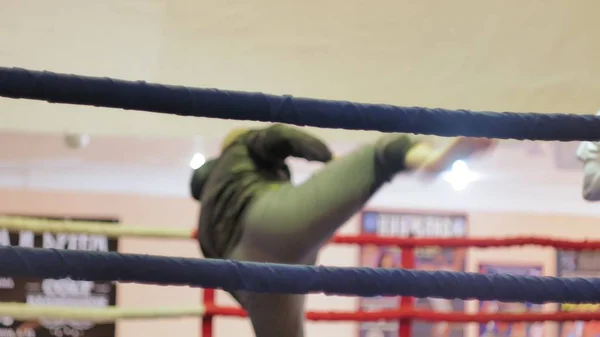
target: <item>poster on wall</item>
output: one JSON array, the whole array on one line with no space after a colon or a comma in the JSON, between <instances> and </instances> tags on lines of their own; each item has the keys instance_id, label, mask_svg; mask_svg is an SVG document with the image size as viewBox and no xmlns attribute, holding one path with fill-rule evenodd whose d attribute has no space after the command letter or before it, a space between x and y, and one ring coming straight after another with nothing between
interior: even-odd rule
<instances>
[{"instance_id":1,"label":"poster on wall","mask_svg":"<svg viewBox=\"0 0 600 337\"><path fill-rule=\"evenodd\" d=\"M557 276L568 277L600 277L600 252L596 251L585 251L581 252L567 251L559 251L557 253ZM591 322L578 321L573 322L564 322L559 325L559 337L596 337L600 336L600 322L590 321ZM561 311L570 312L600 312L600 304L585 304L563 303L559 305Z\"/></svg>"},{"instance_id":2,"label":"poster on wall","mask_svg":"<svg viewBox=\"0 0 600 337\"><path fill-rule=\"evenodd\" d=\"M520 322L518 323L492 322L494 321L479 325L479 337L544 337L544 324L539 322L529 323ZM495 301L479 301L479 311L483 313L517 313L538 312L542 312L542 306L538 304L526 303L510 303ZM534 266L503 264L479 264L479 273L486 274L505 274L535 276L542 276L543 267L540 265Z\"/></svg>"},{"instance_id":3,"label":"poster on wall","mask_svg":"<svg viewBox=\"0 0 600 337\"><path fill-rule=\"evenodd\" d=\"M101 282L79 281L68 279L43 279L0 277L0 302L13 302L26 303L33 306L49 306L72 307L101 308L116 305L116 287L114 282ZM0 336L17 337L115 337L115 323L97 323L86 321L58 320L19 321L8 316L0 317ZM7 245L24 247L95 251L118 251L118 241L101 235L54 233L45 233L40 235L27 231L22 231L18 233L10 233L6 230L0 228L0 245ZM116 221L101 219L78 219L68 218L74 221L85 221L104 222L108 225L116 225ZM55 218L39 218L41 219L62 220Z\"/></svg>"},{"instance_id":4,"label":"poster on wall","mask_svg":"<svg viewBox=\"0 0 600 337\"><path fill-rule=\"evenodd\" d=\"M467 233L467 219L466 215L446 214L434 214L403 212L381 212L367 211L362 213L361 230L363 234L383 236L408 237L464 237ZM434 247L427 247L415 249L415 267L422 270L434 270L465 271L465 249L458 249ZM360 253L360 266L379 268L401 268L401 252L399 248L393 247L380 247L367 245L362 247ZM418 336L445 337L464 337L464 324L413 322L413 335ZM360 337L389 337L398 335L398 322L390 321L388 322L367 322L359 324ZM432 298L416 299L415 306L416 310L453 311L464 312L464 301ZM359 302L360 310L369 311L394 310L399 308L400 297L382 297L360 298Z\"/></svg>"}]
</instances>

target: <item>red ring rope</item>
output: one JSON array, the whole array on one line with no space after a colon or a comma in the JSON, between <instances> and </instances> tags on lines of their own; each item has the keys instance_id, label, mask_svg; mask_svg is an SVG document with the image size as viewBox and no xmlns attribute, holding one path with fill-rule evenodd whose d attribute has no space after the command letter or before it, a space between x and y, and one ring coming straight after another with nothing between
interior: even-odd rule
<instances>
[{"instance_id":1,"label":"red ring rope","mask_svg":"<svg viewBox=\"0 0 600 337\"><path fill-rule=\"evenodd\" d=\"M600 241L593 241L583 240L577 241L535 237L490 238L416 238L394 237L383 237L372 235L342 236L335 236L332 242L339 244L349 244L368 245L387 246L410 247L436 246L446 248L473 247L485 248L519 246L534 245L538 246L553 247L557 249L582 251L583 250L600 250Z\"/></svg>"},{"instance_id":2,"label":"red ring rope","mask_svg":"<svg viewBox=\"0 0 600 337\"><path fill-rule=\"evenodd\" d=\"M585 321L600 320L600 312L564 312L542 313L526 313L522 314L512 313L481 313L473 314L453 312L417 311L418 310L384 310L369 312L362 311L352 312L306 312L306 318L311 321L350 321L361 322L385 320L386 321L405 319L433 322L443 321L457 323L486 323L490 321L503 322L534 322L553 321L557 322L574 321ZM236 307L223 307L211 305L206 307L206 311L205 315L237 317L246 317L247 315L243 309Z\"/></svg>"},{"instance_id":3,"label":"red ring rope","mask_svg":"<svg viewBox=\"0 0 600 337\"><path fill-rule=\"evenodd\" d=\"M501 238L421 238L395 237L384 237L373 235L366 235L336 235L330 243L341 244L373 245L380 246L414 247L436 246L444 248L466 248L470 247L481 248L508 247L515 246L525 246L529 245L547 247L552 247L556 249L579 251L588 250L600 250L600 241L580 240L569 240L539 237L529 236ZM193 231L191 237L196 238L197 232Z\"/></svg>"}]
</instances>

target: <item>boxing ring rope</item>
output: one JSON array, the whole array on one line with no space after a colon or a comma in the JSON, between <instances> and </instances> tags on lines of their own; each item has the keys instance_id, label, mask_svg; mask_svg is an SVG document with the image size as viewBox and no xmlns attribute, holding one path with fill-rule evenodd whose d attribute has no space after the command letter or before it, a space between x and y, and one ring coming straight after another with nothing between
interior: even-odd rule
<instances>
[{"instance_id":1,"label":"boxing ring rope","mask_svg":"<svg viewBox=\"0 0 600 337\"><path fill-rule=\"evenodd\" d=\"M1 246L0 251L0 275L5 276L102 281L117 281L127 283L170 285L223 289L231 291L240 290L258 293L304 294L323 293L330 295L371 297L380 295L389 296L431 297L450 299L476 300L497 300L507 302L554 303L600 303L600 278L576 278L520 276L504 274L484 274L460 272L411 270L314 266L245 262L229 260L199 259L105 252L80 251Z\"/></svg>"},{"instance_id":2,"label":"boxing ring rope","mask_svg":"<svg viewBox=\"0 0 600 337\"><path fill-rule=\"evenodd\" d=\"M471 314L460 312L449 313L430 311L417 311L405 303L404 307L397 310L382 310L371 312L358 311L346 312L330 312L308 311L305 318L310 321L346 321L363 322L381 320L427 321L431 322L442 321L453 323L485 323L491 321L501 322L582 321L600 320L600 313L564 312L512 314L508 313L483 313ZM577 240L564 240L536 237L470 238L419 238L385 237L366 235L350 236L335 236L331 243L386 246L394 246L408 248L432 246L458 248L463 247L479 247L483 248L521 246L531 245L578 251L594 249L600 249L600 241ZM104 222L61 220L51 220L22 217L0 216L0 227L13 232L23 231L31 231L38 234L49 233L64 233L102 235L112 238L128 237L147 238L194 239L196 235L194 231L175 229L139 227L121 224L116 226L107 226ZM215 306L213 289L204 289L204 306L196 308L183 309L147 309L142 313L138 310L110 308L106 314L101 310L80 312L75 316L70 316L71 311L79 309L59 308L42 308L38 311L37 307L28 307L27 317L68 318L85 318L89 320L105 320L178 317L187 316L203 317L203 329L207 332L202 336L211 336L213 316L247 317L245 311L238 307ZM0 314L12 312L13 307L0 305ZM21 311L16 311L17 316L22 315ZM95 317L96 312L102 313Z\"/></svg>"},{"instance_id":3,"label":"boxing ring rope","mask_svg":"<svg viewBox=\"0 0 600 337\"><path fill-rule=\"evenodd\" d=\"M98 323L114 322L118 320L132 320L162 318L197 317L204 315L206 311L204 307L200 306L188 308L183 307L177 308L152 308L154 309L108 307L109 308L91 308L79 307L75 308L67 307L43 306L33 306L23 303L0 303L0 316L9 316L16 320L51 319L62 319L92 321Z\"/></svg>"},{"instance_id":4,"label":"boxing ring rope","mask_svg":"<svg viewBox=\"0 0 600 337\"><path fill-rule=\"evenodd\" d=\"M36 234L51 233L68 233L77 234L100 235L110 238L130 237L139 238L181 239L186 239L195 238L195 233L188 230L184 230L167 228L158 228L135 226L112 226L108 225L104 222L80 221L67 221L39 219L35 219L24 217L0 216L0 228L6 229L10 231L29 231Z\"/></svg>"},{"instance_id":5,"label":"boxing ring rope","mask_svg":"<svg viewBox=\"0 0 600 337\"><path fill-rule=\"evenodd\" d=\"M270 95L259 93L240 92L165 85L136 81L127 81L115 79L62 74L14 68L0 67L0 96L11 98L21 98L61 103L144 111L188 116L283 123L324 128L340 128L352 130L372 130L384 132L397 132L446 136L471 136L504 139L552 140L567 141L600 140L600 117L591 115L476 112L465 110L432 109L420 107L401 107L389 105L371 104Z\"/></svg>"},{"instance_id":6,"label":"boxing ring rope","mask_svg":"<svg viewBox=\"0 0 600 337\"><path fill-rule=\"evenodd\" d=\"M543 321L600 320L600 313L568 313L563 312L551 313L510 314L501 313L489 314L443 313L402 309L396 310L387 310L372 312L307 312L307 320L344 321L349 320L359 322L377 320L420 320L424 321L475 322L497 321L510 322L518 321L523 322ZM357 236L336 236L331 243L389 246L398 246L406 249L421 246L462 247L500 247L534 245L581 251L600 248L600 241L587 241L562 240L534 237L492 238L412 238L382 237L367 235ZM124 237L190 239L195 237L194 231L184 230L167 230L160 228L151 228L117 225L119 226L107 226L105 222L52 220L21 217L0 216L0 227L14 232L24 230L40 234L48 233L96 234L114 238ZM204 293L207 300L202 308L186 309L188 313L171 309L151 309L146 312L149 317L169 317L193 315L199 312L204 312L203 320L209 321L216 315L244 317L245 313L242 309L234 307L219 307L214 304L213 289L206 289ZM28 313L38 317L46 315L50 318L67 318L70 308L43 308L37 311L37 307L30 307ZM129 319L142 318L143 314L135 314L140 311L112 310L111 312L97 319ZM10 312L13 307L3 307L0 303L0 312ZM96 320L91 313L86 312L81 314L88 319Z\"/></svg>"},{"instance_id":7,"label":"boxing ring rope","mask_svg":"<svg viewBox=\"0 0 600 337\"><path fill-rule=\"evenodd\" d=\"M53 250L16 247L0 247L0 275L51 278L70 278L79 280L135 282L168 285L185 285L236 290L301 294L323 292L328 294L361 296L402 295L400 310L388 314L400 320L400 336L409 337L412 319L427 319L444 313L412 312L413 297L432 297L540 303L547 302L600 303L600 278L569 278L518 276L502 274L489 275L442 271L430 272L407 269L414 268L414 247L427 242L415 238L395 242L402 246L402 264L405 269L339 268L319 266L297 266L203 259L191 259L127 254ZM600 117L589 115L478 112L358 103L195 88L53 73L14 68L0 68L0 96L40 100L51 102L146 111L199 117L276 122L306 126L453 136L457 135L508 139L573 141L600 140ZM449 239L437 242L430 238L427 244L449 247L468 246L489 246L485 240L468 242L463 239ZM563 245L578 245L569 241L538 238L514 238L512 244ZM159 233L143 230L135 233L123 232L138 237L191 238L190 232ZM339 243L383 244L383 239L336 237ZM579 313L572 316L557 313L559 319L598 318ZM209 321L213 313L227 309L206 306L205 318ZM211 336L213 326L203 325L204 336ZM579 242L590 249L598 249L597 243ZM507 246L507 241L495 241L496 247ZM204 296L215 296L209 289ZM236 309L229 314L241 315ZM447 316L446 320L459 318Z\"/></svg>"},{"instance_id":8,"label":"boxing ring rope","mask_svg":"<svg viewBox=\"0 0 600 337\"><path fill-rule=\"evenodd\" d=\"M414 320L431 321L464 322L486 322L490 320L508 322L560 321L569 321L574 320L583 321L600 319L600 313L562 313L498 314L482 314L444 313L409 310L400 308L400 310L387 310L375 312L307 312L307 319L311 320L340 321L350 320L360 322L378 320L393 320L397 319L410 321ZM35 265L30 265L32 261L42 264L50 263L48 270L49 274L34 273L30 274L15 273L9 264L8 271L4 268L0 269L9 275L42 277L47 278L64 278L66 274L58 274L52 269L57 264L44 258L38 258L49 252L56 254L67 267L67 274L70 266L87 266L91 269L100 268L99 273L105 275L106 269L122 268L111 259L107 259L108 255L127 255L112 253L96 253L92 254L102 258L105 263L99 265L97 260L83 263L73 261L70 257L82 257L77 251L68 251L4 247L0 251L0 257L5 261L14 261L19 260L5 255L5 251L14 251L25 261L32 270L38 270L39 266ZM191 315L202 312L204 313L203 321L211 321L213 316L219 315L245 317L245 313L241 308L218 307L213 304L204 307L181 312L170 313L166 310L158 311L153 309L141 314L131 311L112 311L94 319L127 319L149 317L174 317L178 315ZM62 317L67 316L70 309L56 310L40 307L29 308L29 315L40 317ZM154 259L150 263L156 266L149 268L145 264L141 264L143 273L170 273L171 270L166 269L160 264L156 265ZM250 282L256 285L269 281L272 276L267 276L261 280L247 279L245 275L238 275L242 282ZM493 295L488 298L475 297L481 299L499 299L503 301L523 301L522 297L516 298ZM478 275L489 278L524 278L507 275ZM598 300L583 294L581 299L572 302L593 302ZM79 271L68 275L75 279L80 279L79 272L87 273L87 271L80 271L81 267L75 267ZM456 283L448 285L455 286L462 283L466 287L471 287L458 278ZM273 274L278 275L289 271L274 269ZM190 270L189 266L180 263L180 270ZM439 287L445 288L446 280L437 282ZM113 279L114 275L107 278L92 278L100 281ZM515 289L512 285L502 287L511 292ZM136 263L132 268L125 265L124 269L139 268L140 264ZM336 280L331 280L334 287L340 286ZM204 291L214 297L210 288ZM35 258L29 258L25 255L34 253ZM422 278L414 277L415 282L421 282ZM129 257L143 258L148 256L139 256L129 255ZM568 286L564 295L570 297ZM189 261L202 262L203 260L188 259ZM585 293L585 289L576 288L576 290ZM293 277L286 281L293 284ZM468 274L466 273L454 273L444 272L448 274ZM80 314L89 317L90 312ZM364 268L350 268L355 270L366 269ZM526 277L534 280L540 278ZM50 310L56 313L49 315ZM122 316L117 313L126 312ZM277 265L270 265L269 267L277 267ZM416 294L419 298L425 296ZM218 280L216 284L223 284ZM555 301L562 302L560 298ZM181 262L182 258L175 261ZM302 293L308 291L302 289ZM236 262L234 264L245 264ZM409 288L414 286L409 284ZM206 286L214 286L210 284Z\"/></svg>"},{"instance_id":9,"label":"boxing ring rope","mask_svg":"<svg viewBox=\"0 0 600 337\"><path fill-rule=\"evenodd\" d=\"M159 319L173 318L215 316L240 317L248 317L243 309L235 307L199 306L187 308L183 307L175 308L121 308L112 306L107 308L98 308L46 306L34 306L23 303L10 303L0 303L0 316L9 316L16 320L52 319L57 320L77 320L92 321L98 323L106 323L124 320ZM486 323L490 321L503 322L539 322L550 321L554 322L579 321L590 321L600 319L600 313L575 313L571 312L545 313L479 313L475 314L459 313L450 313L430 311L400 310L380 310L382 311L334 312L307 311L306 319L310 321L318 321L337 322L341 321L364 322L384 320L389 321L401 319L406 319L430 322L471 323Z\"/></svg>"},{"instance_id":10,"label":"boxing ring rope","mask_svg":"<svg viewBox=\"0 0 600 337\"><path fill-rule=\"evenodd\" d=\"M547 321L596 320L600 319L600 313L565 313L491 314L440 313L402 308L398 310L388 310L373 312L307 312L307 320L343 321L350 320L360 322L378 320L411 320L461 322L485 322L490 321L519 322ZM600 241L572 241L530 237L500 239L496 238L425 238L421 239L368 236L337 236L332 243L350 243L400 246L404 249L419 246L468 247L472 246L483 247L501 247L532 244L574 250L585 250L600 247ZM22 217L0 216L0 227L12 231L29 230L39 233L64 233L105 235L112 238L123 237L145 237L157 238L163 235L172 238L189 239L195 236L194 231L181 230L172 236L173 231L129 226L109 226L101 222L34 219ZM203 327L211 327L207 331L212 331L212 318L216 315L244 317L245 313L242 309L233 307L219 307L214 304L213 289L205 289L205 306L186 311L191 315L204 310ZM71 309L65 308L54 310L46 308L30 307L29 314L36 317L65 318ZM120 311L110 308L108 313L93 319L123 319L142 318L143 314L128 313L124 309ZM166 309L149 309L146 317L174 317L180 314L186 317L186 312L176 311L171 313ZM138 235L145 230L152 230L152 235ZM92 316L87 313L79 314L87 317ZM13 307L8 307L6 312L10 312ZM208 332L203 336L211 336ZM0 313L4 309L0 306Z\"/></svg>"},{"instance_id":11,"label":"boxing ring rope","mask_svg":"<svg viewBox=\"0 0 600 337\"><path fill-rule=\"evenodd\" d=\"M464 313L454 313L430 311L404 310L382 310L378 311L338 312L309 312L305 315L308 321L338 321L369 322L382 320L389 321L402 319L430 322L471 323L486 323L491 321L500 322L544 322L591 321L600 319L600 313L594 312L578 312L528 313L478 313L474 314ZM232 307L207 308L206 314L234 317L247 317L246 312L240 308Z\"/></svg>"},{"instance_id":12,"label":"boxing ring rope","mask_svg":"<svg viewBox=\"0 0 600 337\"><path fill-rule=\"evenodd\" d=\"M341 244L374 245L381 246L416 247L435 246L445 248L493 248L517 246L531 246L552 247L557 249L581 251L586 250L600 250L600 241L580 240L566 240L562 239L527 236L496 238L425 238L403 237L386 237L362 234L364 235L336 235L330 243ZM63 233L97 235L101 235L111 238L120 238L124 237L135 238L180 239L196 239L196 230L147 227L120 224L115 226L106 224L105 222L52 220L22 217L0 216L0 229L5 229L12 232L25 231L30 231L37 234L50 233Z\"/></svg>"}]
</instances>

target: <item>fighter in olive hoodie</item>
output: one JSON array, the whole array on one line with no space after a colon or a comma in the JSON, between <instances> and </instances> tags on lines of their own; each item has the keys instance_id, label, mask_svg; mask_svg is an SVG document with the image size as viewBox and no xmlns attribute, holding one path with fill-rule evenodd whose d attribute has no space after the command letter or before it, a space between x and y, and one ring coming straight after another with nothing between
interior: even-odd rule
<instances>
[{"instance_id":1,"label":"fighter in olive hoodie","mask_svg":"<svg viewBox=\"0 0 600 337\"><path fill-rule=\"evenodd\" d=\"M205 257L252 261L297 264L314 264L320 249L345 222L362 207L375 192L398 172L412 170L433 174L443 171L453 162L487 149L494 143L488 139L459 137L441 151L435 151L425 143L418 142L406 135L387 134L374 143L364 146L345 156L332 160L333 156L325 143L298 128L278 124L262 129L236 131L227 137L220 156L194 171L191 183L192 196L202 204L198 228L198 240ZM304 295L259 294L236 291L233 295L248 312L257 337L303 337ZM291 156L328 164L302 184L295 186L291 183L290 171L284 160Z\"/></svg>"}]
</instances>

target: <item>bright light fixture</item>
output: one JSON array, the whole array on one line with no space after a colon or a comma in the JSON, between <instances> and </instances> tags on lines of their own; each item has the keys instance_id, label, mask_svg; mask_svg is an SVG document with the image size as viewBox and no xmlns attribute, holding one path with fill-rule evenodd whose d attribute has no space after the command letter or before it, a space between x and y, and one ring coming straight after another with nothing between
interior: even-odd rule
<instances>
[{"instance_id":1,"label":"bright light fixture","mask_svg":"<svg viewBox=\"0 0 600 337\"><path fill-rule=\"evenodd\" d=\"M197 169L204 165L206 161L205 156L198 152L194 154L189 164L192 169Z\"/></svg>"},{"instance_id":2,"label":"bright light fixture","mask_svg":"<svg viewBox=\"0 0 600 337\"><path fill-rule=\"evenodd\" d=\"M445 172L443 175L443 179L449 183L450 183L454 190L459 191L464 190L468 184L478 179L479 175L469 170L468 166L463 160L458 160L453 163L452 168L449 172Z\"/></svg>"}]
</instances>

